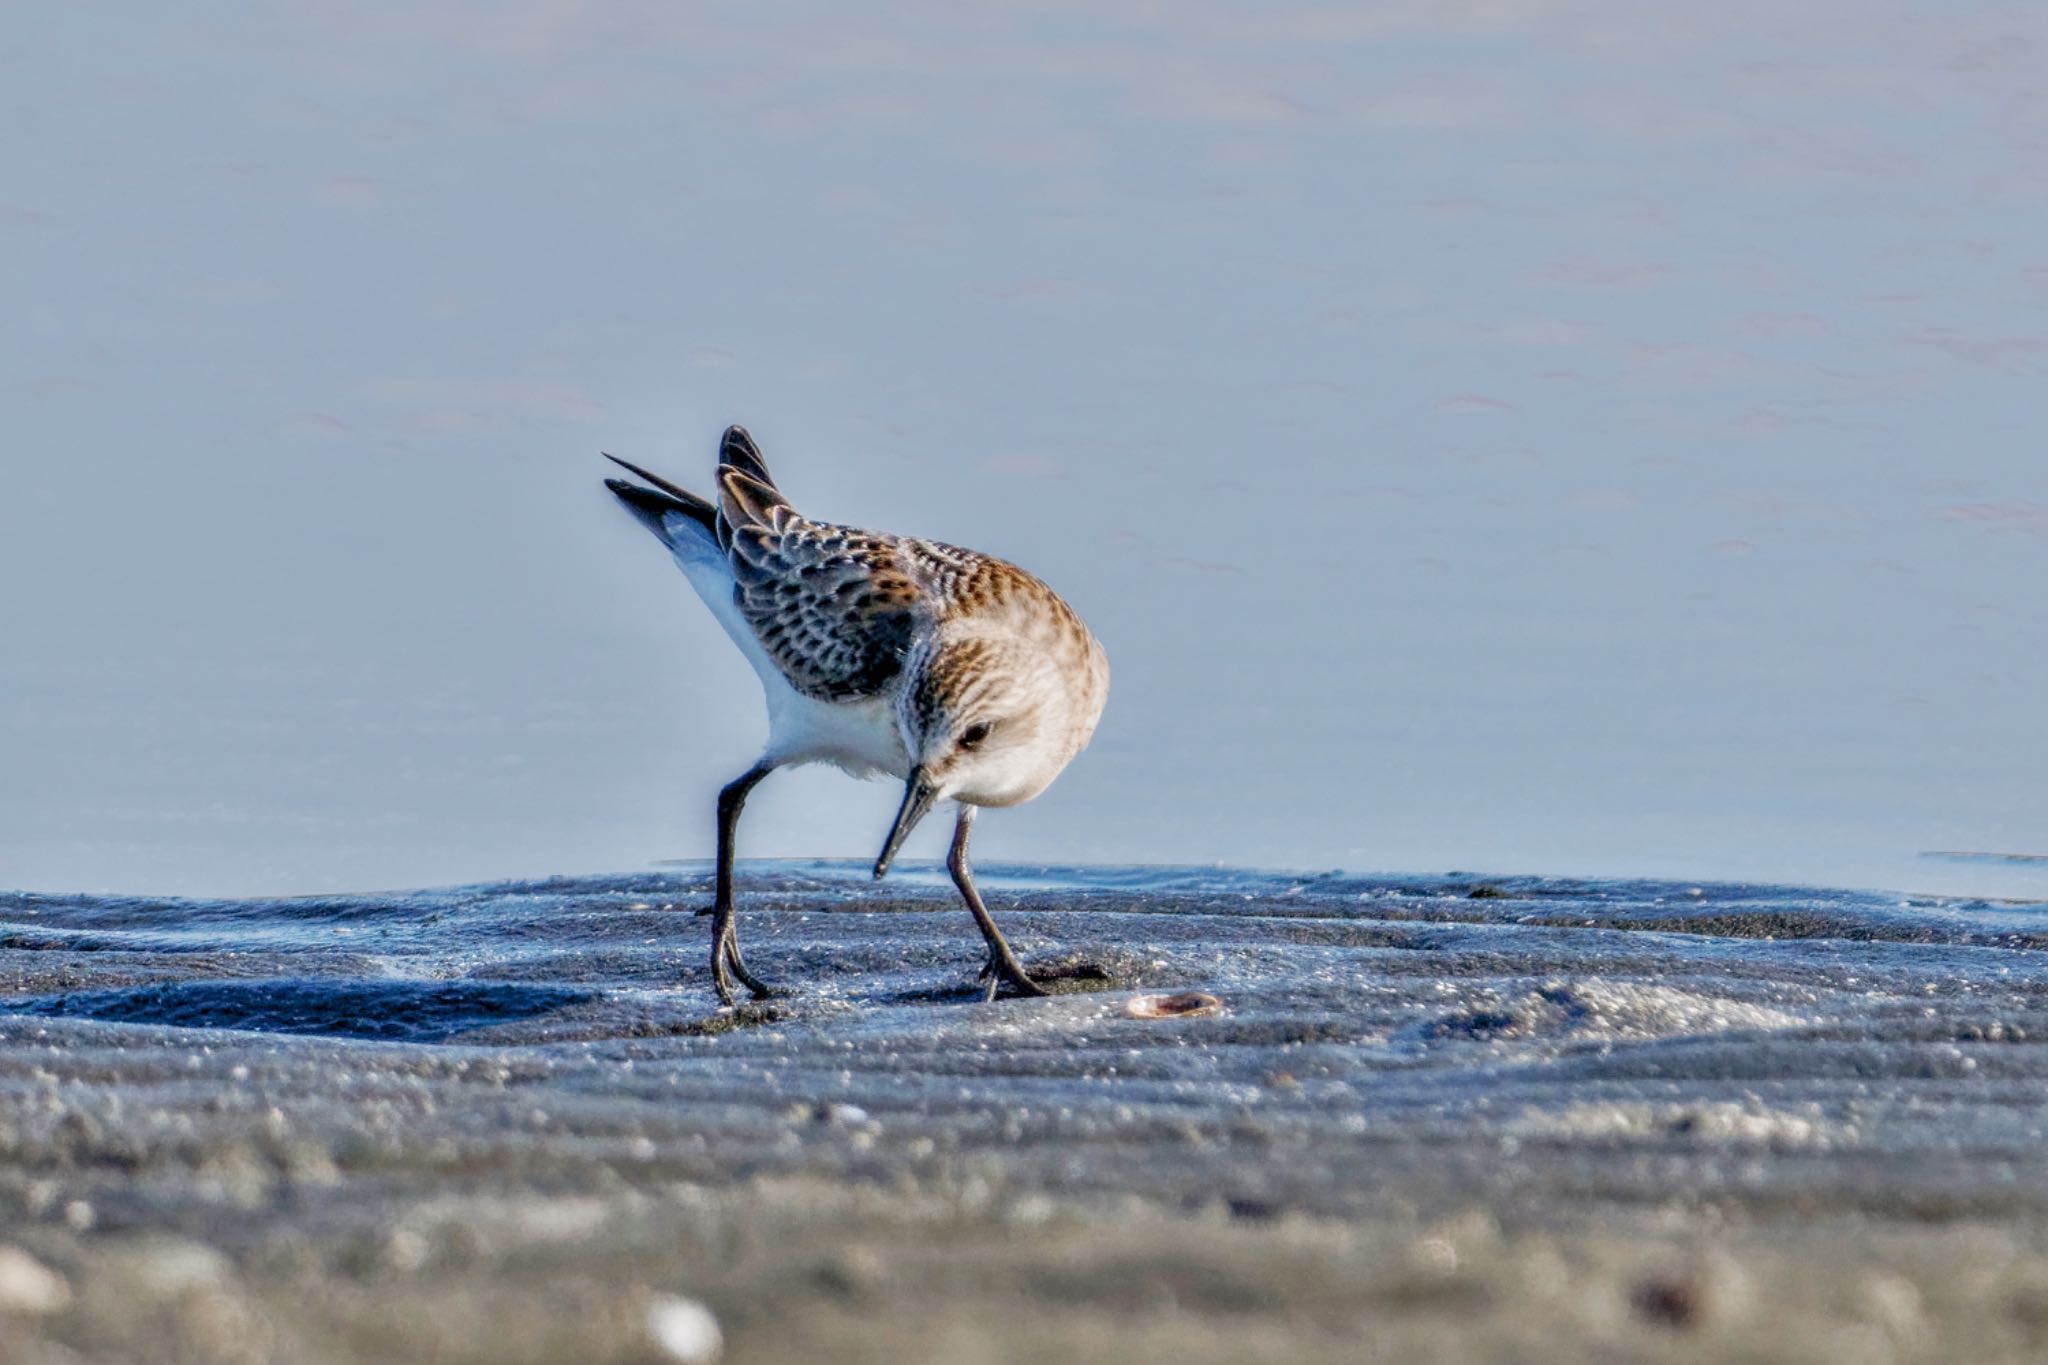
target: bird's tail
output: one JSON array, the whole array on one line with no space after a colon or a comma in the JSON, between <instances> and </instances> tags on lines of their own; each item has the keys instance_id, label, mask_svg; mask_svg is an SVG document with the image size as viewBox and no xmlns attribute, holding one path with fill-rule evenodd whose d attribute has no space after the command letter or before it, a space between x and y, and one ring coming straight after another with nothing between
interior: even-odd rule
<instances>
[{"instance_id":1,"label":"bird's tail","mask_svg":"<svg viewBox=\"0 0 2048 1365\"><path fill-rule=\"evenodd\" d=\"M666 479L607 453L606 458L626 469L652 487L645 487L623 479L607 478L605 484L628 510L675 553L695 552L708 545L715 549L717 542L717 510L712 504Z\"/></svg>"}]
</instances>

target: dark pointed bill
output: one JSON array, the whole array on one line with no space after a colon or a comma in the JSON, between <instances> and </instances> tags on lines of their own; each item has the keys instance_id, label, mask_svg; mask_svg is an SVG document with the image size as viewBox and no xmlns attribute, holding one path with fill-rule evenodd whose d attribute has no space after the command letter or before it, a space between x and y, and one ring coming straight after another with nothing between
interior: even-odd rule
<instances>
[{"instance_id":1,"label":"dark pointed bill","mask_svg":"<svg viewBox=\"0 0 2048 1365\"><path fill-rule=\"evenodd\" d=\"M908 777L903 801L873 870L873 877L878 880L885 876L903 841L939 799L939 790L927 778L922 767L912 769Z\"/></svg>"}]
</instances>

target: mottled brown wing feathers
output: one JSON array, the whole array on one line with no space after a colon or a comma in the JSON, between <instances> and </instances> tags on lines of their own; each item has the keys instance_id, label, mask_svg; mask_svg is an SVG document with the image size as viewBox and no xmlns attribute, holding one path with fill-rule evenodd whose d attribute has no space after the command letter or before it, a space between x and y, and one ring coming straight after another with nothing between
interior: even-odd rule
<instances>
[{"instance_id":1,"label":"mottled brown wing feathers","mask_svg":"<svg viewBox=\"0 0 2048 1365\"><path fill-rule=\"evenodd\" d=\"M768 653L800 693L826 700L845 700L878 692L899 671L915 630L919 593L894 538L805 520L783 507L770 513L779 526L753 522L736 528L729 555L734 570L737 603Z\"/></svg>"},{"instance_id":2,"label":"mottled brown wing feathers","mask_svg":"<svg viewBox=\"0 0 2048 1365\"><path fill-rule=\"evenodd\" d=\"M769 524L772 508L790 506L772 478L757 445L742 426L729 426L722 440L716 477L718 514L714 529L721 547L730 550L733 534L741 526L755 522Z\"/></svg>"},{"instance_id":3,"label":"mottled brown wing feathers","mask_svg":"<svg viewBox=\"0 0 2048 1365\"><path fill-rule=\"evenodd\" d=\"M720 512L734 533L750 525L779 530L778 513L786 518L794 514L788 502L772 485L765 484L736 468L722 466L718 476Z\"/></svg>"},{"instance_id":4,"label":"mottled brown wing feathers","mask_svg":"<svg viewBox=\"0 0 2048 1365\"><path fill-rule=\"evenodd\" d=\"M728 467L737 469L770 488L775 488L775 482L767 468L758 446L743 426L733 425L726 430L722 439L719 458L720 469Z\"/></svg>"}]
</instances>

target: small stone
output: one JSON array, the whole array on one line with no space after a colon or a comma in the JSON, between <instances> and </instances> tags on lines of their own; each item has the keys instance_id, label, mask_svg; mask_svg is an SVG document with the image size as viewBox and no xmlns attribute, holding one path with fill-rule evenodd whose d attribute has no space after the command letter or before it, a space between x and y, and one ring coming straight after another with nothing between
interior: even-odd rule
<instances>
[{"instance_id":1,"label":"small stone","mask_svg":"<svg viewBox=\"0 0 2048 1365\"><path fill-rule=\"evenodd\" d=\"M158 1301L172 1300L195 1292L221 1289L232 1284L233 1271L226 1259L213 1249L198 1242L167 1238L155 1240L131 1250L128 1256L132 1286L144 1299Z\"/></svg>"},{"instance_id":2,"label":"small stone","mask_svg":"<svg viewBox=\"0 0 2048 1365\"><path fill-rule=\"evenodd\" d=\"M881 1283L886 1275L886 1262L877 1252L865 1246L849 1246L822 1261L817 1268L816 1279L821 1286L839 1295L853 1297L868 1293Z\"/></svg>"},{"instance_id":3,"label":"small stone","mask_svg":"<svg viewBox=\"0 0 2048 1365\"><path fill-rule=\"evenodd\" d=\"M1880 1272L1871 1276L1862 1287L1867 1314L1894 1337L1910 1337L1917 1334L1923 1326L1922 1298L1918 1289L1909 1281L1895 1275Z\"/></svg>"},{"instance_id":4,"label":"small stone","mask_svg":"<svg viewBox=\"0 0 2048 1365\"><path fill-rule=\"evenodd\" d=\"M647 1316L648 1330L655 1343L673 1360L685 1365L705 1365L718 1359L723 1350L723 1336L715 1316L703 1303L679 1296L658 1296L649 1305Z\"/></svg>"},{"instance_id":5,"label":"small stone","mask_svg":"<svg viewBox=\"0 0 2048 1365\"><path fill-rule=\"evenodd\" d=\"M819 1102L812 1111L812 1121L822 1124L846 1127L856 1127L868 1124L871 1120L869 1113L859 1106L840 1102Z\"/></svg>"},{"instance_id":6,"label":"small stone","mask_svg":"<svg viewBox=\"0 0 2048 1365\"><path fill-rule=\"evenodd\" d=\"M431 1257L432 1249L428 1239L418 1231L408 1228L393 1229L386 1239L383 1258L392 1269L405 1273L417 1271L425 1265Z\"/></svg>"},{"instance_id":7,"label":"small stone","mask_svg":"<svg viewBox=\"0 0 2048 1365\"><path fill-rule=\"evenodd\" d=\"M1710 1322L1725 1323L1748 1314L1755 1298L1750 1278L1734 1260L1714 1253L1691 1265L1650 1274L1637 1283L1630 1299L1640 1317L1676 1329L1694 1329Z\"/></svg>"},{"instance_id":8,"label":"small stone","mask_svg":"<svg viewBox=\"0 0 2048 1365\"><path fill-rule=\"evenodd\" d=\"M1408 1250L1408 1259L1415 1268L1433 1276L1448 1276L1456 1273L1460 1265L1460 1256L1456 1246L1449 1238L1441 1236L1429 1236L1416 1240Z\"/></svg>"},{"instance_id":9,"label":"small stone","mask_svg":"<svg viewBox=\"0 0 2048 1365\"><path fill-rule=\"evenodd\" d=\"M1051 1199L1039 1194L1027 1194L1013 1201L1005 1212L1006 1221L1016 1226L1041 1226L1051 1222L1057 1214L1057 1207Z\"/></svg>"},{"instance_id":10,"label":"small stone","mask_svg":"<svg viewBox=\"0 0 2048 1365\"><path fill-rule=\"evenodd\" d=\"M65 1278L17 1247L0 1245L0 1314L40 1316L62 1311L71 1302L71 1291Z\"/></svg>"},{"instance_id":11,"label":"small stone","mask_svg":"<svg viewBox=\"0 0 2048 1365\"><path fill-rule=\"evenodd\" d=\"M1638 1283L1631 1297L1637 1312L1647 1319L1674 1328L1685 1328L1693 1325L1702 1317L1706 1307L1702 1286L1692 1279L1681 1275L1659 1275L1646 1278Z\"/></svg>"}]
</instances>

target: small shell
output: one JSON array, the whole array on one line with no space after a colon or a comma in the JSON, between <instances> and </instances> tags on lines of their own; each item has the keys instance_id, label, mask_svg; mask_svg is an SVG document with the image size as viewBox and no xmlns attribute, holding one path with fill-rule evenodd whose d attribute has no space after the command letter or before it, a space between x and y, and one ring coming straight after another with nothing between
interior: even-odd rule
<instances>
[{"instance_id":1,"label":"small shell","mask_svg":"<svg viewBox=\"0 0 2048 1365\"><path fill-rule=\"evenodd\" d=\"M1125 1013L1132 1018L1151 1019L1203 1017L1220 1013L1223 1006L1217 997L1205 993L1191 992L1171 995L1136 995L1126 1002Z\"/></svg>"}]
</instances>

